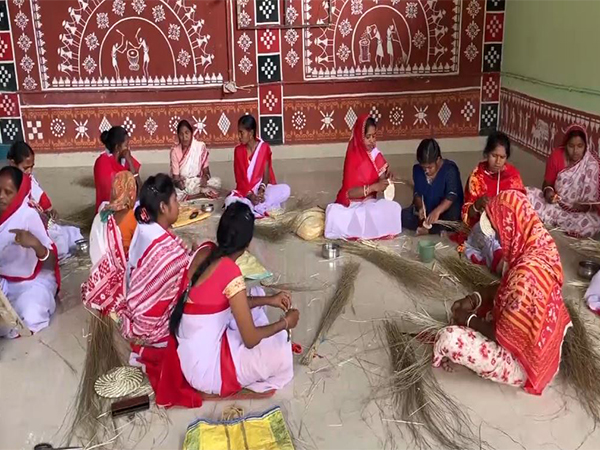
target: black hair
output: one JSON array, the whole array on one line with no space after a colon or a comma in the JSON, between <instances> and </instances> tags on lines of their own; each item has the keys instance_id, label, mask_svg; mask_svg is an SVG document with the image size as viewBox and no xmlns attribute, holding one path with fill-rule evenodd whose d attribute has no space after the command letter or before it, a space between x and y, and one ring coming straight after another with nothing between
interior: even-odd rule
<instances>
[{"instance_id":1,"label":"black hair","mask_svg":"<svg viewBox=\"0 0 600 450\"><path fill-rule=\"evenodd\" d=\"M197 268L191 278L187 289L180 297L172 313L169 324L170 333L175 336L178 330L189 291L196 283L205 270L214 262L222 257L226 257L246 249L252 240L254 229L254 215L250 209L246 204L239 202L234 202L224 212L220 220L217 231L217 245Z\"/></svg>"},{"instance_id":2,"label":"black hair","mask_svg":"<svg viewBox=\"0 0 600 450\"><path fill-rule=\"evenodd\" d=\"M177 129L177 133L178 135L181 130L181 129L185 127L189 129L192 134L193 134L194 131L190 123L186 120L181 120L178 124Z\"/></svg>"},{"instance_id":3,"label":"black hair","mask_svg":"<svg viewBox=\"0 0 600 450\"><path fill-rule=\"evenodd\" d=\"M587 137L584 131L580 129L575 128L575 129L570 130L565 137L564 141L565 145L566 146L571 139L575 137L580 137L584 142L587 146Z\"/></svg>"},{"instance_id":4,"label":"black hair","mask_svg":"<svg viewBox=\"0 0 600 450\"><path fill-rule=\"evenodd\" d=\"M256 120L252 115L248 114L241 116L238 122L238 127L248 131L252 131L255 138L256 138L257 134L257 124Z\"/></svg>"},{"instance_id":5,"label":"black hair","mask_svg":"<svg viewBox=\"0 0 600 450\"><path fill-rule=\"evenodd\" d=\"M511 151L510 148L510 141L508 136L504 132L495 131L490 134L487 139L486 145L483 152L484 155L487 156L499 146L503 146L506 152L507 158L510 158Z\"/></svg>"},{"instance_id":6,"label":"black hair","mask_svg":"<svg viewBox=\"0 0 600 450\"><path fill-rule=\"evenodd\" d=\"M33 149L26 142L22 141L16 141L11 145L7 155L7 159L14 162L16 164L20 164L27 158L34 154Z\"/></svg>"},{"instance_id":7,"label":"black hair","mask_svg":"<svg viewBox=\"0 0 600 450\"><path fill-rule=\"evenodd\" d=\"M439 145L436 140L431 138L427 138L422 140L418 147L416 152L418 164L431 164L436 162L441 156L441 150Z\"/></svg>"},{"instance_id":8,"label":"black hair","mask_svg":"<svg viewBox=\"0 0 600 450\"><path fill-rule=\"evenodd\" d=\"M23 180L24 175L22 171L16 167L10 166L4 166L0 171L0 177L9 176L15 185L17 192L20 188Z\"/></svg>"},{"instance_id":9,"label":"black hair","mask_svg":"<svg viewBox=\"0 0 600 450\"><path fill-rule=\"evenodd\" d=\"M128 137L128 133L126 129L121 126L113 126L110 130L102 132L100 139L110 153L113 154L117 146L123 144Z\"/></svg>"},{"instance_id":10,"label":"black hair","mask_svg":"<svg viewBox=\"0 0 600 450\"><path fill-rule=\"evenodd\" d=\"M156 175L149 177L142 186L139 196L139 205L135 211L135 217L138 223L151 223L156 222L160 213L160 203L168 204L170 200L171 196L175 194L175 186L170 176L166 174L160 173Z\"/></svg>"},{"instance_id":11,"label":"black hair","mask_svg":"<svg viewBox=\"0 0 600 450\"><path fill-rule=\"evenodd\" d=\"M368 117L365 123L364 135L365 134L366 134L369 127L373 127L377 128L377 123L373 117Z\"/></svg>"}]
</instances>

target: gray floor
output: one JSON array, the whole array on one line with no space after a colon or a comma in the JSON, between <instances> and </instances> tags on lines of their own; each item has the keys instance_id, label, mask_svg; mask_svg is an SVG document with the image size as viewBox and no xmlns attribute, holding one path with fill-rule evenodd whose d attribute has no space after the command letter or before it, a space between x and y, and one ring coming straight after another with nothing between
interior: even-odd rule
<instances>
[{"instance_id":1,"label":"gray floor","mask_svg":"<svg viewBox=\"0 0 600 450\"><path fill-rule=\"evenodd\" d=\"M319 357L308 367L296 365L294 382L270 400L239 402L246 413L261 412L275 405L281 405L298 449L357 449L412 448L395 429L383 387L388 374L388 361L377 332L382 317L393 316L395 311L416 308L384 274L368 263L363 263L352 302L354 308L343 313L319 349ZM63 268L62 302L49 328L32 337L10 341L0 340L0 449L30 449L36 443L50 440L56 447L61 441L63 420L73 400L85 354L86 314L79 300L79 285L86 276L87 268L70 265ZM555 380L542 397L533 397L520 390L485 381L459 367L453 374L436 370L435 374L446 391L454 395L473 420L475 432L498 449L599 449L600 431L590 435L592 424L577 403L563 393L562 384ZM303 282L325 290L295 294L294 302L301 312L300 323L292 338L306 347L317 328L324 304L340 271L341 262L333 263L321 261L318 246L291 237L281 244L271 244L256 240L250 250L283 282ZM218 419L227 403L206 403L201 409L168 411L168 422L162 414L145 414L151 425L149 431L130 430L124 421L123 447L180 449L187 425L197 417ZM309 196L322 205L332 201L340 185L342 159L275 161L275 167L280 181L289 183L295 196ZM91 168L39 170L38 177L63 216L94 202L94 189L79 186L78 181L91 175ZM526 184L541 185L544 164L528 154L517 152L512 161L520 168ZM478 153L447 154L458 163L465 178L479 159ZM388 159L397 175L410 179L411 156L393 156ZM385 244L414 258L415 238L402 236ZM212 237L218 220L216 216L185 233L199 238ZM222 177L226 188L232 185L231 164L219 163L211 166L212 174ZM569 279L574 279L572 267L576 257L561 244L563 262ZM444 303L424 299L420 305L435 315L445 315ZM406 205L412 195L408 188L397 190L397 200ZM448 304L463 293L448 285ZM144 166L143 177L168 167ZM454 251L452 244L446 241L445 253Z\"/></svg>"}]
</instances>

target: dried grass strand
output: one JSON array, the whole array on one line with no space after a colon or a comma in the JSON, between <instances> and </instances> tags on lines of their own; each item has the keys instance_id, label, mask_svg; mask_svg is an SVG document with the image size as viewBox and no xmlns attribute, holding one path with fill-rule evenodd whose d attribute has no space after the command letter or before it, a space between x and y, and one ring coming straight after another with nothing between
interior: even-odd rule
<instances>
[{"instance_id":1,"label":"dried grass strand","mask_svg":"<svg viewBox=\"0 0 600 450\"><path fill-rule=\"evenodd\" d=\"M90 312L89 338L84 365L76 397L76 401L72 415L72 423L68 435L69 442L76 438L82 442L87 442L86 446L98 445L104 442L113 440L117 433L116 426L110 414L105 414L110 408L111 400L100 398L95 391L94 384L98 377L107 373L113 368L125 365L125 359L118 347L116 339L120 338L115 322L108 316L101 316L94 312Z\"/></svg>"},{"instance_id":2,"label":"dried grass strand","mask_svg":"<svg viewBox=\"0 0 600 450\"><path fill-rule=\"evenodd\" d=\"M91 229L95 215L95 206L96 205L92 204L81 209L71 214L61 218L58 222L78 227L82 230L82 232L88 233Z\"/></svg>"},{"instance_id":3,"label":"dried grass strand","mask_svg":"<svg viewBox=\"0 0 600 450\"><path fill-rule=\"evenodd\" d=\"M566 384L573 389L579 402L597 426L600 422L600 352L596 349L600 338L597 333L586 326L574 301L565 299L565 304L569 312L573 326L566 334L563 346L560 370L559 372Z\"/></svg>"},{"instance_id":4,"label":"dried grass strand","mask_svg":"<svg viewBox=\"0 0 600 450\"><path fill-rule=\"evenodd\" d=\"M404 333L396 321L389 320L383 323L381 331L387 345L391 368L391 376L388 387L393 411L394 422L402 433L408 432L413 444L412 448L424 449L441 448L455 450L482 448L489 448L488 444L476 437L472 429L473 423L460 406L453 398L444 392L434 376L431 364L431 348L419 344L417 340ZM423 351L426 347L430 351Z\"/></svg>"},{"instance_id":5,"label":"dried grass strand","mask_svg":"<svg viewBox=\"0 0 600 450\"><path fill-rule=\"evenodd\" d=\"M421 300L423 297L434 298L445 298L445 293L440 283L442 278L432 270L420 263L406 258L397 253L378 244L368 241L340 241L339 244L344 251L357 256L373 264L394 279L405 292L414 302L416 294Z\"/></svg>"},{"instance_id":6,"label":"dried grass strand","mask_svg":"<svg viewBox=\"0 0 600 450\"><path fill-rule=\"evenodd\" d=\"M308 365L313 359L322 340L329 331L346 306L349 302L354 292L355 284L360 268L360 264L353 262L347 262L343 267L342 272L338 280L335 291L333 295L327 304L325 311L322 316L320 322L317 332L310 346L300 361L301 364Z\"/></svg>"},{"instance_id":7,"label":"dried grass strand","mask_svg":"<svg viewBox=\"0 0 600 450\"><path fill-rule=\"evenodd\" d=\"M460 233L465 234L469 234L471 230L464 222L460 221L438 220L435 224L443 227L451 231Z\"/></svg>"},{"instance_id":8,"label":"dried grass strand","mask_svg":"<svg viewBox=\"0 0 600 450\"><path fill-rule=\"evenodd\" d=\"M464 258L438 254L437 253L436 258L450 275L461 285L467 289L473 291L488 287L499 283L499 278L485 267L474 264Z\"/></svg>"}]
</instances>

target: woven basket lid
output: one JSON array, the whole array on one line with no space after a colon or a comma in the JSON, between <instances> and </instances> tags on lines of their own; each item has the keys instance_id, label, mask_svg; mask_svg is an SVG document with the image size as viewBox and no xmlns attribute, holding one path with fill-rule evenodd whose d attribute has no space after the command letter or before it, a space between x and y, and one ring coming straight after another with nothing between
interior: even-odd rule
<instances>
[{"instance_id":1,"label":"woven basket lid","mask_svg":"<svg viewBox=\"0 0 600 450\"><path fill-rule=\"evenodd\" d=\"M483 234L488 237L495 237L496 233L486 212L483 212L480 218L480 227Z\"/></svg>"},{"instance_id":2,"label":"woven basket lid","mask_svg":"<svg viewBox=\"0 0 600 450\"><path fill-rule=\"evenodd\" d=\"M96 380L94 387L96 392L100 397L109 398L117 398L130 395L135 392L141 387L144 380L144 376L142 372L139 368L127 366L118 367L103 375Z\"/></svg>"}]
</instances>

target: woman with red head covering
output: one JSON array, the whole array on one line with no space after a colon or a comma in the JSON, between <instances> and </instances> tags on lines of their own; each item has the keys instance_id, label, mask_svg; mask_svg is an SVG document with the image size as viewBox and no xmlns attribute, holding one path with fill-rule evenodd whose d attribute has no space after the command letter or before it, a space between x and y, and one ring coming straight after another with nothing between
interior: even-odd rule
<instances>
[{"instance_id":1,"label":"woman with red head covering","mask_svg":"<svg viewBox=\"0 0 600 450\"><path fill-rule=\"evenodd\" d=\"M55 297L60 284L60 276L56 247L50 238L39 214L30 204L32 178L17 168L8 166L0 169L0 287L18 315L32 332L36 332L48 326L51 316L55 309ZM0 335L12 338L18 336L16 330L0 327Z\"/></svg>"},{"instance_id":2,"label":"woman with red head covering","mask_svg":"<svg viewBox=\"0 0 600 450\"><path fill-rule=\"evenodd\" d=\"M560 228L569 234L580 237L591 237L600 232L600 217L599 213L600 191L600 158L595 152L588 148L588 139L585 129L578 125L572 125L567 129L562 146L555 149L550 156L547 162L543 186L542 190L535 188L528 188L528 197L543 222L551 226Z\"/></svg>"},{"instance_id":3,"label":"woman with red head covering","mask_svg":"<svg viewBox=\"0 0 600 450\"><path fill-rule=\"evenodd\" d=\"M343 182L335 203L329 205L326 210L325 237L329 239L377 239L396 236L401 233L401 206L392 199L377 199L377 194L385 192L391 185L389 179L392 178L387 161L376 146L376 123L369 115L363 115L357 121L353 130L353 135L348 145L344 166Z\"/></svg>"},{"instance_id":4,"label":"woman with red head covering","mask_svg":"<svg viewBox=\"0 0 600 450\"><path fill-rule=\"evenodd\" d=\"M488 202L479 224L486 235L498 237L502 246L506 267L500 285L480 292L476 292L453 304L452 309L454 325L442 329L437 335L435 340L433 365L437 367L450 361L467 367L483 378L510 385L522 387L529 393L540 395L558 371L561 357L561 347L566 331L572 324L562 297L563 273L559 255L555 242L534 211L525 194L514 190L502 192Z\"/></svg>"}]
</instances>

